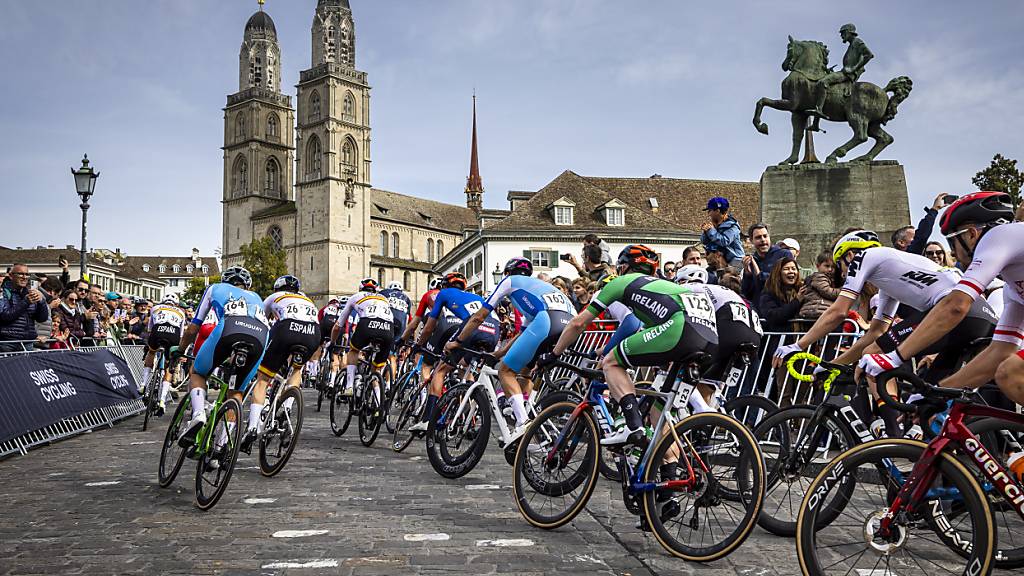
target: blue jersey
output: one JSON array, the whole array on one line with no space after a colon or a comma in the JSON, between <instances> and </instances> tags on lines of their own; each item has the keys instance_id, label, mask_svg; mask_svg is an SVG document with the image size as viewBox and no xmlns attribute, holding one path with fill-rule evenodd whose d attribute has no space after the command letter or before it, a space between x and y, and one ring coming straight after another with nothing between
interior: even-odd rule
<instances>
[{"instance_id":1,"label":"blue jersey","mask_svg":"<svg viewBox=\"0 0 1024 576\"><path fill-rule=\"evenodd\" d=\"M483 305L488 311L496 308L503 298L507 297L515 308L529 321L543 311L558 312L564 312L575 316L575 309L568 297L557 288L541 280L531 277L519 275L511 275L505 277L495 288L493 292L484 300Z\"/></svg>"},{"instance_id":2,"label":"blue jersey","mask_svg":"<svg viewBox=\"0 0 1024 576\"><path fill-rule=\"evenodd\" d=\"M405 326L409 318L411 306L411 301L407 295L401 290L397 289L386 289L378 292L388 300L395 322Z\"/></svg>"},{"instance_id":3,"label":"blue jersey","mask_svg":"<svg viewBox=\"0 0 1024 576\"><path fill-rule=\"evenodd\" d=\"M225 316L243 316L256 319L264 324L269 325L263 307L263 301L256 293L225 283L216 283L207 288L192 320L192 324L201 325L211 310L215 313L219 322L223 320Z\"/></svg>"},{"instance_id":4,"label":"blue jersey","mask_svg":"<svg viewBox=\"0 0 1024 576\"><path fill-rule=\"evenodd\" d=\"M467 321L470 317L483 308L483 299L476 294L455 288L445 288L436 295L434 304L428 316L428 317L437 319L440 314L446 309L463 321Z\"/></svg>"}]
</instances>

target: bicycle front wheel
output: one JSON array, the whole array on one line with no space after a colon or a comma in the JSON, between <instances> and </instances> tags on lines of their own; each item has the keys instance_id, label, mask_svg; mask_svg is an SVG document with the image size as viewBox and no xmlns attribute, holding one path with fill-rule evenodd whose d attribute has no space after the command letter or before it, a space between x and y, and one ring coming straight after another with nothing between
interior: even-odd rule
<instances>
[{"instance_id":1,"label":"bicycle front wheel","mask_svg":"<svg viewBox=\"0 0 1024 576\"><path fill-rule=\"evenodd\" d=\"M925 516L933 514L935 504L926 501L914 502L893 516L890 509L903 484L911 479L914 467L927 445L919 441L882 439L857 446L840 455L822 469L809 488L801 506L797 528L797 548L800 565L804 574L969 574L973 576L987 576L993 569L994 529L989 504L968 469L953 456L943 453L933 464L936 473L928 489L930 493L948 493L952 488L962 500L963 513L945 522L943 528L949 538L959 543L964 556L940 542ZM848 502L840 518L825 526L818 520L837 488L852 485Z\"/></svg>"},{"instance_id":2,"label":"bicycle front wheel","mask_svg":"<svg viewBox=\"0 0 1024 576\"><path fill-rule=\"evenodd\" d=\"M344 397L343 393L346 380L344 376L339 376L336 381L333 394L328 394L329 402L329 412L331 427L333 434L338 437L342 436L347 430L352 419L353 411L342 406L344 402ZM350 408L354 400L351 396L348 400Z\"/></svg>"},{"instance_id":3,"label":"bicycle front wheel","mask_svg":"<svg viewBox=\"0 0 1024 576\"><path fill-rule=\"evenodd\" d=\"M370 447L378 436L382 421L384 417L381 402L382 396L385 392L384 383L378 373L372 373L363 384L361 405L359 411L359 417L358 426L361 444L366 447Z\"/></svg>"},{"instance_id":4,"label":"bicycle front wheel","mask_svg":"<svg viewBox=\"0 0 1024 576\"><path fill-rule=\"evenodd\" d=\"M414 372L410 371L402 374L389 388L387 398L386 405L384 409L385 415L385 426L389 434L394 434L397 421L403 407L410 394L415 390L419 382Z\"/></svg>"},{"instance_id":5,"label":"bicycle front wheel","mask_svg":"<svg viewBox=\"0 0 1024 576\"><path fill-rule=\"evenodd\" d=\"M189 419L188 415L191 413L191 400L189 394L185 394L174 413L164 438L160 459L158 473L158 478L160 487L166 487L172 483L182 466L187 450L178 445L178 438Z\"/></svg>"},{"instance_id":6,"label":"bicycle front wheel","mask_svg":"<svg viewBox=\"0 0 1024 576\"><path fill-rule=\"evenodd\" d=\"M238 453L243 425L241 405L235 398L229 398L221 406L209 427L209 433L213 437L207 441L211 448L198 459L196 478L196 506L203 510L208 510L216 504L225 492L233 472Z\"/></svg>"},{"instance_id":7,"label":"bicycle front wheel","mask_svg":"<svg viewBox=\"0 0 1024 576\"><path fill-rule=\"evenodd\" d=\"M301 391L297 388L288 387L282 392L277 411L259 439L259 466L262 475L269 477L275 476L284 468L293 452L297 443L303 420L303 402Z\"/></svg>"},{"instance_id":8,"label":"bicycle front wheel","mask_svg":"<svg viewBox=\"0 0 1024 576\"><path fill-rule=\"evenodd\" d=\"M749 430L736 419L720 413L702 413L685 418L676 424L673 433L662 435L644 475L644 483L656 483L657 488L643 494L643 512L655 536L664 548L674 555L690 561L709 562L726 556L743 543L753 530L763 502L765 478L760 450Z\"/></svg>"},{"instance_id":9,"label":"bicycle front wheel","mask_svg":"<svg viewBox=\"0 0 1024 576\"><path fill-rule=\"evenodd\" d=\"M448 389L438 400L436 410L437 418L431 418L428 425L426 440L426 445L429 461L436 472L443 477L452 479L461 477L473 470L480 461L486 449L490 435L491 421L490 403L484 391L479 388L469 395L470 384L463 384Z\"/></svg>"}]
</instances>

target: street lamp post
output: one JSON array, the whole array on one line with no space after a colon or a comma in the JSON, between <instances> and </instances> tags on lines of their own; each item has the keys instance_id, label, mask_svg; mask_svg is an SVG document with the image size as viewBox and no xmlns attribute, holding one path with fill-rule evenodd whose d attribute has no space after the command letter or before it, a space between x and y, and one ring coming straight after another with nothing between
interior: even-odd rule
<instances>
[{"instance_id":1,"label":"street lamp post","mask_svg":"<svg viewBox=\"0 0 1024 576\"><path fill-rule=\"evenodd\" d=\"M503 272L500 267L500 265L496 263L495 268L491 273L495 285L501 282L503 276Z\"/></svg>"},{"instance_id":2,"label":"street lamp post","mask_svg":"<svg viewBox=\"0 0 1024 576\"><path fill-rule=\"evenodd\" d=\"M96 182L100 173L89 166L89 162L87 155L83 155L82 166L77 170L70 168L75 180L76 190L82 201L80 207L82 210L82 233L80 259L80 278L85 279L87 272L87 211L89 207L89 200L94 193Z\"/></svg>"}]
</instances>

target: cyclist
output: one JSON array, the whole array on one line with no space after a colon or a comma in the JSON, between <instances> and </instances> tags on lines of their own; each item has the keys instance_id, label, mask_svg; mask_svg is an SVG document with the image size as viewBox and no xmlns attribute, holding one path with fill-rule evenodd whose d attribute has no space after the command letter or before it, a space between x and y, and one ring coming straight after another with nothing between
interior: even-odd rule
<instances>
[{"instance_id":1,"label":"cyclist","mask_svg":"<svg viewBox=\"0 0 1024 576\"><path fill-rule=\"evenodd\" d=\"M989 346L960 370L940 382L940 386L958 388L976 388L994 378L1001 391L1012 401L1024 404L1024 355L1019 350L1024 342L1024 222L1013 222L1014 214L1010 196L1001 192L977 192L963 197L948 207L940 222L941 232L948 240L958 261L966 270L954 289L940 301L916 327L912 334L893 350L864 357L859 365L871 376L899 367L902 363L950 337L975 309L986 287L998 276L1005 281L1003 308Z\"/></svg>"},{"instance_id":2,"label":"cyclist","mask_svg":"<svg viewBox=\"0 0 1024 576\"><path fill-rule=\"evenodd\" d=\"M179 344L179 350L183 350L193 343L201 325L211 310L216 313L218 323L195 356L190 377L190 389L192 416L179 437L179 445L188 448L194 443L196 434L206 423L205 405L207 390L207 378L213 370L229 357L235 344L246 343L253 347L253 353L247 357L245 365L238 370L238 390L231 391L231 396L242 402L244 393L254 376L266 346L269 331L261 297L249 290L253 280L248 270L240 266L232 266L222 271L221 282L209 286L204 294L191 324L186 328Z\"/></svg>"},{"instance_id":3,"label":"cyclist","mask_svg":"<svg viewBox=\"0 0 1024 576\"><path fill-rule=\"evenodd\" d=\"M339 334L353 314L357 314L358 318L349 340L349 350L346 356L346 370L347 376L346 393L353 389L356 378L357 366L361 350L371 343L376 343L379 349L375 357L369 359L376 372L387 361L394 339L394 334L392 326L393 317L388 300L378 293L378 282L371 278L365 278L360 283L360 290L350 298L335 324L333 337L336 341ZM380 391L376 390L379 402Z\"/></svg>"},{"instance_id":4,"label":"cyclist","mask_svg":"<svg viewBox=\"0 0 1024 576\"><path fill-rule=\"evenodd\" d=\"M305 347L305 356L295 365L287 383L287 387L298 387L301 379L301 365L307 361L322 343L317 307L301 290L300 279L291 275L283 275L274 282L275 292L263 301L263 309L268 318L275 321L270 331L270 340L259 367L251 401L247 430L239 449L249 454L253 442L256 438L269 382L286 366L293 346ZM291 411L291 397L280 408L286 412Z\"/></svg>"},{"instance_id":5,"label":"cyclist","mask_svg":"<svg viewBox=\"0 0 1024 576\"><path fill-rule=\"evenodd\" d=\"M172 374L177 363L170 361L170 350L180 341L182 328L186 322L185 312L180 308L177 296L173 294L167 294L160 303L151 310L147 328L149 334L142 378L142 385L146 386L152 374L157 350L163 349L165 353L165 368L163 373L155 415L162 416L166 409L166 401L170 394L170 390Z\"/></svg>"},{"instance_id":6,"label":"cyclist","mask_svg":"<svg viewBox=\"0 0 1024 576\"><path fill-rule=\"evenodd\" d=\"M459 334L444 346L449 352L467 344L480 326L490 317L492 312L504 298L508 298L512 304L523 316L523 328L514 338L494 355L501 359L497 367L498 376L506 397L510 400L516 423L515 438L524 431L528 415L526 411L523 389L517 380L517 373L527 377L527 391L531 387L526 370L532 366L539 355L549 350L572 317L573 306L570 300L556 287L532 276L533 266L529 259L514 256L504 267L504 277L482 303L482 307L467 320Z\"/></svg>"},{"instance_id":7,"label":"cyclist","mask_svg":"<svg viewBox=\"0 0 1024 576\"><path fill-rule=\"evenodd\" d=\"M838 298L796 343L778 346L772 363L776 368L792 353L804 350L840 325L868 282L878 287L878 310L866 333L845 352L836 358L833 362L848 364L877 351L890 353L912 333L931 308L952 291L960 279L958 274L922 256L883 246L873 231L861 230L846 234L835 244L833 258L841 274L845 275L845 282ZM947 374L953 370L963 351L972 340L991 335L997 319L983 297L971 303L970 309L946 337L919 351L920 355L938 354L929 368L931 374ZM897 423L900 412L883 404L878 411L886 425L886 434L890 437L902 436ZM902 304L914 310L896 325L891 325L897 309Z\"/></svg>"},{"instance_id":8,"label":"cyclist","mask_svg":"<svg viewBox=\"0 0 1024 576\"><path fill-rule=\"evenodd\" d=\"M387 288L381 291L381 295L387 299L391 308L393 316L393 328L395 332L394 344L390 358L392 373L397 373L396 354L401 347L401 341L410 318L411 301L405 293L402 283L395 281L388 284Z\"/></svg>"},{"instance_id":9,"label":"cyclist","mask_svg":"<svg viewBox=\"0 0 1024 576\"><path fill-rule=\"evenodd\" d=\"M638 442L643 436L644 426L635 392L635 387L626 370L638 366L657 366L679 360L695 352L705 351L718 342L713 304L704 292L654 277L659 269L659 256L651 249L642 245L628 245L620 252L617 263L618 277L612 280L593 298L588 306L570 321L544 363L557 356L572 345L587 326L603 311L616 302L622 303L634 313L643 325L643 329L621 341L613 352L602 359L601 367L613 396L621 407L626 425L600 442L603 446ZM675 382L665 381L670 387Z\"/></svg>"},{"instance_id":10,"label":"cyclist","mask_svg":"<svg viewBox=\"0 0 1024 576\"><path fill-rule=\"evenodd\" d=\"M350 326L358 319L354 317L349 319L348 325L342 327L342 328L336 335L334 329L341 312L346 306L350 300L350 296L342 296L338 298L337 311L333 316L324 315L321 327L323 337L329 342L330 364L330 368L326 386L330 391L334 388L337 375L341 361L341 357L345 344L345 340L350 334ZM326 319L330 319L329 325L324 325Z\"/></svg>"},{"instance_id":11,"label":"cyclist","mask_svg":"<svg viewBox=\"0 0 1024 576\"><path fill-rule=\"evenodd\" d=\"M423 321L426 314L432 309L436 296L440 290L444 278L436 278L431 280L428 286L428 291L421 296L416 311L401 337L400 342L410 342L415 334L416 330ZM421 378L425 378L433 370L434 362L433 358L423 356L423 367L427 369L421 371Z\"/></svg>"},{"instance_id":12,"label":"cyclist","mask_svg":"<svg viewBox=\"0 0 1024 576\"><path fill-rule=\"evenodd\" d=\"M422 347L429 341L433 343L428 349L440 350L442 344L454 338L465 322L483 307L483 298L466 290L469 282L461 272L451 272L444 277L443 287L437 295L417 344ZM496 347L500 330L500 323L495 314L491 312L465 343L466 347L473 350L492 352ZM441 394L445 378L452 368L446 364L432 372L429 394L420 422L410 427L410 431L426 431L429 417ZM456 354L452 359L452 363L457 363L462 359ZM446 321L449 314L458 321Z\"/></svg>"},{"instance_id":13,"label":"cyclist","mask_svg":"<svg viewBox=\"0 0 1024 576\"><path fill-rule=\"evenodd\" d=\"M319 309L318 316L322 340L321 347L325 347L333 355L333 343L330 339L334 324L344 304L336 297L332 297L325 306ZM325 366L320 366L320 357L319 350L316 356L308 362L308 368L309 376L315 381L321 369L329 369Z\"/></svg>"}]
</instances>

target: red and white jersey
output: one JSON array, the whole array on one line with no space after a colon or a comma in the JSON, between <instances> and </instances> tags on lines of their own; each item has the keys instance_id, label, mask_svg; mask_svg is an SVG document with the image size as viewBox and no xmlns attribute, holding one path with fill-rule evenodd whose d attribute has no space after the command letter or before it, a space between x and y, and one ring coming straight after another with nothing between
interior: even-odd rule
<instances>
[{"instance_id":1,"label":"red and white jersey","mask_svg":"<svg viewBox=\"0 0 1024 576\"><path fill-rule=\"evenodd\" d=\"M756 311L751 308L745 299L734 291L721 285L694 283L688 283L684 285L699 291L703 290L713 304L716 315L726 308L731 312L733 320L747 325L761 333L760 319Z\"/></svg>"},{"instance_id":2,"label":"red and white jersey","mask_svg":"<svg viewBox=\"0 0 1024 576\"><path fill-rule=\"evenodd\" d=\"M280 320L289 319L304 322L318 322L318 311L315 305L305 294L282 291L278 291L267 297L264 301L264 311L267 316Z\"/></svg>"},{"instance_id":3,"label":"red and white jersey","mask_svg":"<svg viewBox=\"0 0 1024 576\"><path fill-rule=\"evenodd\" d=\"M904 304L920 311L925 311L932 307L956 286L960 278L957 274L920 255L905 252L889 247L876 247L861 251L850 264L845 282L839 295L855 300L868 282L879 289L878 315L887 320L893 319L900 304Z\"/></svg>"},{"instance_id":4,"label":"red and white jersey","mask_svg":"<svg viewBox=\"0 0 1024 576\"><path fill-rule=\"evenodd\" d=\"M1020 346L1024 340L1024 222L1015 222L997 226L986 232L975 248L974 258L955 289L969 295L973 299L977 299L998 275L1005 283L1002 292L1004 303L1003 309L993 335L993 340L1008 342Z\"/></svg>"}]
</instances>

